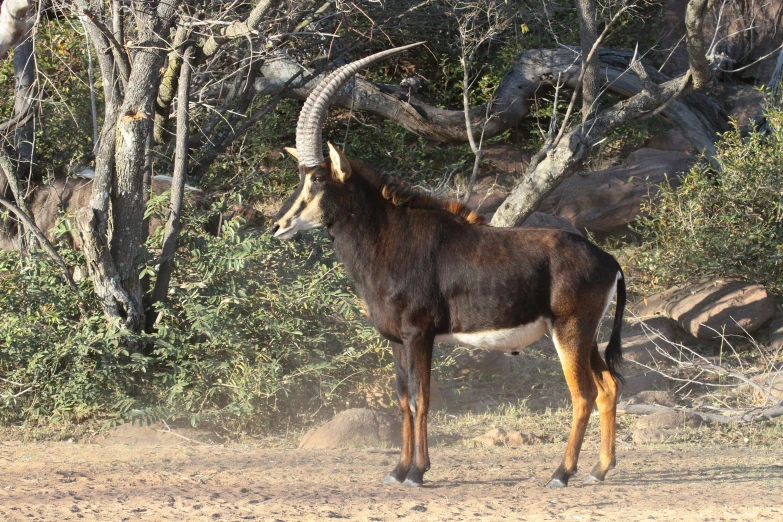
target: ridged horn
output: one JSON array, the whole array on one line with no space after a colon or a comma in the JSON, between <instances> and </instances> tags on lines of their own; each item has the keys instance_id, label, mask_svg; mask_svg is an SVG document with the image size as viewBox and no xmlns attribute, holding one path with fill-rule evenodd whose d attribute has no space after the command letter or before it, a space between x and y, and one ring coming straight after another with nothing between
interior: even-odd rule
<instances>
[{"instance_id":1,"label":"ridged horn","mask_svg":"<svg viewBox=\"0 0 783 522\"><path fill-rule=\"evenodd\" d=\"M313 167L322 164L324 160L322 145L322 128L331 99L342 86L361 69L379 60L425 43L423 42L416 43L382 51L342 66L331 73L318 84L308 97L300 113L296 133L296 148L299 158L299 166Z\"/></svg>"}]
</instances>

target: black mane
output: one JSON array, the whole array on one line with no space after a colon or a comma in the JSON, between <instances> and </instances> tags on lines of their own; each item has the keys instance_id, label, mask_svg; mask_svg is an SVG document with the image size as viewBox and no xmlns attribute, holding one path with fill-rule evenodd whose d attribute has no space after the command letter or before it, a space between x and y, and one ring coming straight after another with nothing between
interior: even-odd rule
<instances>
[{"instance_id":1,"label":"black mane","mask_svg":"<svg viewBox=\"0 0 783 522\"><path fill-rule=\"evenodd\" d=\"M405 181L390 175L378 174L360 162L351 160L352 172L360 176L381 193L382 197L391 202L396 206L421 209L444 210L462 218L470 224L485 224L485 219L460 202L451 200L440 200L412 186Z\"/></svg>"}]
</instances>

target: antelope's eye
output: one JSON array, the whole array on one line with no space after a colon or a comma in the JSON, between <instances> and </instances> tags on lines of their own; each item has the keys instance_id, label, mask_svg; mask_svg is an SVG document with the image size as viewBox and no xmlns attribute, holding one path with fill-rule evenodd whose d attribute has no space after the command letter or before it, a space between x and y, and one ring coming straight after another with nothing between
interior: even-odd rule
<instances>
[{"instance_id":1,"label":"antelope's eye","mask_svg":"<svg viewBox=\"0 0 783 522\"><path fill-rule=\"evenodd\" d=\"M325 179L323 175L314 175L312 179L313 182L316 183L322 183L326 180Z\"/></svg>"}]
</instances>

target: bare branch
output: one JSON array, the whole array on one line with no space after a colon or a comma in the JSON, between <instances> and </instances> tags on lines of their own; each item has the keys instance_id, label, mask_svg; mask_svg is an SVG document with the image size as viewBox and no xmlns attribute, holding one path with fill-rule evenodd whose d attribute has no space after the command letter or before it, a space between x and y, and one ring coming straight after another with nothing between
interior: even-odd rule
<instances>
[{"instance_id":1,"label":"bare branch","mask_svg":"<svg viewBox=\"0 0 783 522\"><path fill-rule=\"evenodd\" d=\"M130 57L110 29L89 9L82 9L85 16L81 19L93 25L106 39L110 44L116 62L118 66L123 84L126 85L129 77L131 68Z\"/></svg>"},{"instance_id":2,"label":"bare branch","mask_svg":"<svg viewBox=\"0 0 783 522\"><path fill-rule=\"evenodd\" d=\"M79 292L67 267L67 266L62 258L42 232L28 215L18 207L8 200L0 195L0 203L15 214L19 220L23 222L26 228L31 231L42 246L45 251L60 269L62 277L71 290L77 293Z\"/></svg>"},{"instance_id":3,"label":"bare branch","mask_svg":"<svg viewBox=\"0 0 783 522\"><path fill-rule=\"evenodd\" d=\"M214 55L221 45L232 39L247 37L257 30L268 11L276 5L279 0L261 0L251 12L246 20L242 21L238 21L228 26L221 29L218 34L209 38L205 43L203 47L203 52L206 57Z\"/></svg>"},{"instance_id":4,"label":"bare branch","mask_svg":"<svg viewBox=\"0 0 783 522\"><path fill-rule=\"evenodd\" d=\"M166 226L161 254L159 260L159 266L158 275L151 299L150 310L147 314L147 330L150 331L154 323L154 306L163 300L167 294L174 264L173 260L179 233L186 176L188 169L189 104L192 67L193 45L185 48L179 79L175 160L170 196L170 211Z\"/></svg>"}]
</instances>

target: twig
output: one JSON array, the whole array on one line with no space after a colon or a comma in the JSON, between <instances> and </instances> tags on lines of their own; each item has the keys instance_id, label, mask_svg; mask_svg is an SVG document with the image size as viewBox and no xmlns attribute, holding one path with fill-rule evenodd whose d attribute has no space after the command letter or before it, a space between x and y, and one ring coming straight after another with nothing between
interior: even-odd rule
<instances>
[{"instance_id":1,"label":"twig","mask_svg":"<svg viewBox=\"0 0 783 522\"><path fill-rule=\"evenodd\" d=\"M155 431L159 431L158 432L170 434L192 443L199 445L211 447L212 445L195 440L182 435L171 430L171 429L165 420L162 421L166 428L165 430L159 429Z\"/></svg>"},{"instance_id":2,"label":"twig","mask_svg":"<svg viewBox=\"0 0 783 522\"><path fill-rule=\"evenodd\" d=\"M551 148L556 147L563 135L575 106L577 97L581 89L584 78L588 68L582 67L571 97L566 113L563 119L563 123L555 139L552 143ZM590 63L594 55L610 30L622 14L631 7L625 6L618 11L606 25L604 29L598 37L589 52L584 63Z\"/></svg>"},{"instance_id":3,"label":"twig","mask_svg":"<svg viewBox=\"0 0 783 522\"><path fill-rule=\"evenodd\" d=\"M84 9L83 12L87 20L97 28L110 43L117 64L119 69L123 85L126 86L130 74L131 68L130 58L128 54L117 39L111 30L89 9Z\"/></svg>"},{"instance_id":4,"label":"twig","mask_svg":"<svg viewBox=\"0 0 783 522\"><path fill-rule=\"evenodd\" d=\"M78 288L75 284L66 264L62 258L38 227L27 214L18 207L4 197L0 196L0 203L14 213L36 237L46 252L59 267L63 278L71 290L79 294Z\"/></svg>"}]
</instances>

